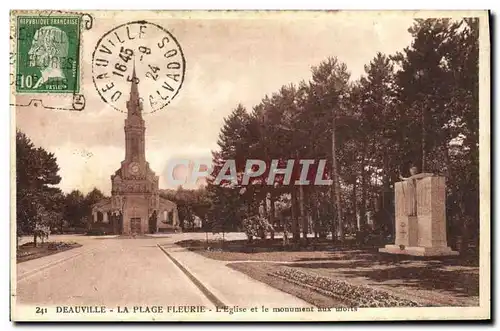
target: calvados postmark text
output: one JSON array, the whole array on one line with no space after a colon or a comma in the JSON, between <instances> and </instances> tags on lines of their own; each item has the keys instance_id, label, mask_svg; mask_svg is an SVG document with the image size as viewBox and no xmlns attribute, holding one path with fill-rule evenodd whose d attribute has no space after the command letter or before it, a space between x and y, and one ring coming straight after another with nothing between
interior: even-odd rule
<instances>
[{"instance_id":1,"label":"calvados postmark text","mask_svg":"<svg viewBox=\"0 0 500 331\"><path fill-rule=\"evenodd\" d=\"M143 103L144 113L154 112L163 108L177 95L183 83L185 70L185 59L180 45L171 33L159 25L144 21L137 21L121 25L108 32L98 41L92 56L93 81L101 99L119 111L126 111L127 92L133 79L144 97ZM135 67L136 77L132 74Z\"/></svg>"}]
</instances>

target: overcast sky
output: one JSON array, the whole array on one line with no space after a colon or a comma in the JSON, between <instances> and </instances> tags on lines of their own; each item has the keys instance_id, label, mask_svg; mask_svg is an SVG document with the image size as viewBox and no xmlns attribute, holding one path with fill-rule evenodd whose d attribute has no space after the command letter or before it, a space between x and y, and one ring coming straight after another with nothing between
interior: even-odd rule
<instances>
[{"instance_id":1,"label":"overcast sky","mask_svg":"<svg viewBox=\"0 0 500 331\"><path fill-rule=\"evenodd\" d=\"M146 155L151 167L160 177L160 188L169 188L164 175L168 160L174 158L209 158L211 150L217 147L216 142L223 119L240 102L249 110L265 96L278 90L282 85L310 79L310 68L330 56L336 56L347 65L355 80L363 73L365 65L379 52L392 54L411 44L411 37L407 30L412 24L411 16L394 13L379 15L354 14L350 16L333 13L303 15L299 17L289 15L267 16L259 18L249 16L222 18L216 15L209 19L202 19L195 15L189 20L174 18L144 17L149 21L162 25L176 37L182 48L186 59L186 75L182 89L172 103L160 111L146 115ZM91 55L98 39L114 26L138 19L138 15L110 17L98 12L93 29L84 32L83 57L83 90L88 102L82 112L56 111L32 107L16 107L16 126L30 137L37 146L41 146L56 155L62 180L59 186L65 193L77 188L85 193L96 187L109 194L111 187L110 176L119 166L124 157L124 139L123 122L125 115L106 105L98 96L92 82ZM45 104L62 105L67 99L41 97ZM18 104L26 102L25 96L15 99Z\"/></svg>"}]
</instances>

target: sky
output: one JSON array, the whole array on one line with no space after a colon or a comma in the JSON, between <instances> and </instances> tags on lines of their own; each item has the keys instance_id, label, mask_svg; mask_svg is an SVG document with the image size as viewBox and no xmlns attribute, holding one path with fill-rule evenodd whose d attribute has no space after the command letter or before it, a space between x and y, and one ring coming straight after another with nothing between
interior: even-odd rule
<instances>
[{"instance_id":1,"label":"sky","mask_svg":"<svg viewBox=\"0 0 500 331\"><path fill-rule=\"evenodd\" d=\"M412 24L412 17L395 12L380 14L359 12L350 14L331 12L299 14L229 14L219 13L191 14L126 13L96 12L93 28L83 32L81 39L82 92L86 98L86 107L81 111L53 110L30 106L15 106L15 125L35 143L56 155L62 179L59 186L65 193L77 188L85 193L96 187L108 195L111 189L110 175L119 168L124 156L124 114L111 107L99 97L92 79L92 53L98 40L109 30L140 17L164 27L176 38L184 54L186 65L184 82L178 94L168 106L156 112L144 116L146 124L146 157L151 167L160 177L160 188L169 188L165 174L168 161L176 158L207 159L217 147L217 138L225 117L240 103L250 111L266 94L270 95L286 84L309 80L311 67L334 55L348 66L353 80L364 74L364 67L378 52L393 54L410 45L411 37L407 30ZM69 97L48 95L16 95L14 104L28 104L31 99L41 99L45 105L63 107L71 102Z\"/></svg>"}]
</instances>

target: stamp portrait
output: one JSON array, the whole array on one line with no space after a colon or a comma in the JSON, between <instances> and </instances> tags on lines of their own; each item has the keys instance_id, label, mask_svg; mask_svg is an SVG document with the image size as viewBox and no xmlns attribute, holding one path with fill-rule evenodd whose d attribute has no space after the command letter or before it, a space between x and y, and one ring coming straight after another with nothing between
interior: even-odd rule
<instances>
[{"instance_id":1,"label":"stamp portrait","mask_svg":"<svg viewBox=\"0 0 500 331\"><path fill-rule=\"evenodd\" d=\"M56 15L44 16L17 16L17 47L16 92L21 93L72 93L79 92L80 86L80 28L81 16Z\"/></svg>"}]
</instances>

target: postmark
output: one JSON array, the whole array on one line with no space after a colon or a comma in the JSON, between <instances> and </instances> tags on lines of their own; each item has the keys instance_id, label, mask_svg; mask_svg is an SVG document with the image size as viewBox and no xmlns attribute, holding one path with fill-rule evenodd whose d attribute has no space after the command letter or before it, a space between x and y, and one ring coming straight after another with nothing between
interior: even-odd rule
<instances>
[{"instance_id":1,"label":"postmark","mask_svg":"<svg viewBox=\"0 0 500 331\"><path fill-rule=\"evenodd\" d=\"M145 21L135 21L118 26L104 34L97 43L92 56L92 76L95 87L102 100L117 110L125 112L131 83L135 79L143 102L144 113L151 113L164 108L173 100L180 90L184 80L186 65L181 46L173 35L168 30L157 24ZM136 72L136 78L133 78L134 67Z\"/></svg>"},{"instance_id":2,"label":"postmark","mask_svg":"<svg viewBox=\"0 0 500 331\"><path fill-rule=\"evenodd\" d=\"M78 93L80 89L80 32L81 16L53 15L45 16L17 16L17 53L16 60L17 64L15 81L17 93Z\"/></svg>"}]
</instances>

